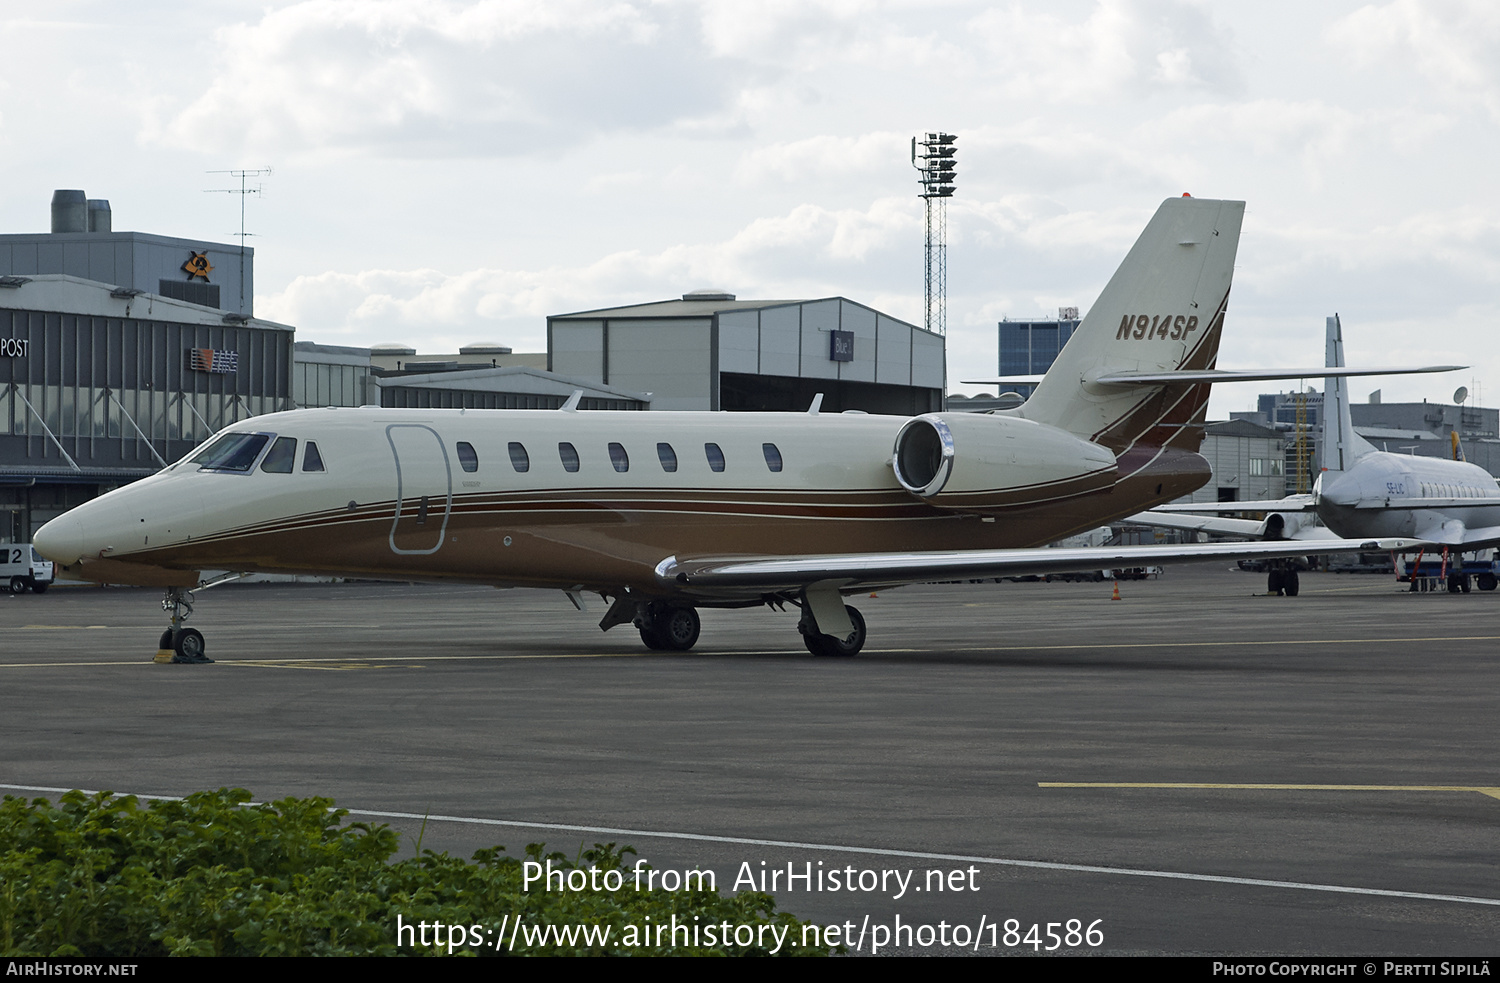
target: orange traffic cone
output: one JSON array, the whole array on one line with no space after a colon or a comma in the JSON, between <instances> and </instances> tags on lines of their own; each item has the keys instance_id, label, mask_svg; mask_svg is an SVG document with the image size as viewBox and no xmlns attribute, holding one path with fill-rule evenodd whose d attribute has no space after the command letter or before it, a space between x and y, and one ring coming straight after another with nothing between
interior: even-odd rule
<instances>
[{"instance_id":1,"label":"orange traffic cone","mask_svg":"<svg viewBox=\"0 0 1500 983\"><path fill-rule=\"evenodd\" d=\"M1121 600L1121 596L1119 590L1117 579L1114 583L1113 592L1111 599L1115 601Z\"/></svg>"}]
</instances>

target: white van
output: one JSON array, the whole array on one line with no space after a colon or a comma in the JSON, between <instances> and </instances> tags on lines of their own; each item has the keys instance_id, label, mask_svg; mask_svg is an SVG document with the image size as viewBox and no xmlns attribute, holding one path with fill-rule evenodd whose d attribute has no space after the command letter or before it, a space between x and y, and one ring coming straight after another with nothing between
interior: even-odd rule
<instances>
[{"instance_id":1,"label":"white van","mask_svg":"<svg viewBox=\"0 0 1500 983\"><path fill-rule=\"evenodd\" d=\"M55 580L54 564L37 553L29 543L9 544L0 543L0 588L7 583L12 594L23 594L28 588L39 594L44 592Z\"/></svg>"}]
</instances>

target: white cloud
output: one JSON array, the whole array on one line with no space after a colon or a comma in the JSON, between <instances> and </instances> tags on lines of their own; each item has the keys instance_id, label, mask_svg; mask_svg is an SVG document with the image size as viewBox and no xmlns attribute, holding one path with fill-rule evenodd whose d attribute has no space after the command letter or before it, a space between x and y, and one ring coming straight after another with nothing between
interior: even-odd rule
<instances>
[{"instance_id":1,"label":"white cloud","mask_svg":"<svg viewBox=\"0 0 1500 983\"><path fill-rule=\"evenodd\" d=\"M1437 3L1424 0L1395 0L1382 5L1368 5L1331 24L1327 32L1336 50L1343 51L1359 66L1385 74L1404 74L1408 68L1435 82L1446 99L1461 104L1480 104L1493 121L1500 121L1500 8L1487 0L1446 0Z\"/></svg>"},{"instance_id":2,"label":"white cloud","mask_svg":"<svg viewBox=\"0 0 1500 983\"><path fill-rule=\"evenodd\" d=\"M656 126L714 111L733 98L724 80L734 67L722 61L707 71L689 10L644 2L591 3L586 0L394 0L375 4L354 0L307 0L267 12L258 22L234 24L215 32L214 76L184 108L154 118L147 139L194 149L253 148L263 153L345 148L414 156L518 154L575 142L609 129Z\"/></svg>"},{"instance_id":3,"label":"white cloud","mask_svg":"<svg viewBox=\"0 0 1500 983\"><path fill-rule=\"evenodd\" d=\"M281 291L258 299L257 315L296 326L314 339L441 336L458 340L505 331L513 344L541 345L546 314L662 299L708 284L721 285L745 297L819 296L849 292L840 272L859 267L872 253L920 234L920 216L906 199L879 199L864 209L831 210L811 205L798 206L781 216L757 219L723 242L699 245L675 245L656 252L619 251L582 265L529 270L477 269L450 274L431 269L334 271L296 277Z\"/></svg>"},{"instance_id":4,"label":"white cloud","mask_svg":"<svg viewBox=\"0 0 1500 983\"><path fill-rule=\"evenodd\" d=\"M832 180L846 180L848 176L897 171L903 159L908 159L911 134L886 131L850 136L826 134L786 143L774 143L756 146L742 157L734 175L740 182L752 184L772 180L801 185ZM915 194L916 173L913 169L909 174Z\"/></svg>"},{"instance_id":5,"label":"white cloud","mask_svg":"<svg viewBox=\"0 0 1500 983\"><path fill-rule=\"evenodd\" d=\"M986 49L986 68L998 76L999 87L1010 97L1053 103L1114 101L1136 97L1154 90L1203 89L1235 91L1243 84L1232 44L1224 29L1213 21L1206 6L1181 0L1101 0L1080 17L1019 3L987 10L973 18L965 27Z\"/></svg>"}]
</instances>

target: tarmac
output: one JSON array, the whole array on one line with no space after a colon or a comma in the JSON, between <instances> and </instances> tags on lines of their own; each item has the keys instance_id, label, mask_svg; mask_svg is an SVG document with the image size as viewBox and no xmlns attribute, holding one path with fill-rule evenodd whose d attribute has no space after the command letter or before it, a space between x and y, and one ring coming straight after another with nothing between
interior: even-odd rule
<instances>
[{"instance_id":1,"label":"tarmac","mask_svg":"<svg viewBox=\"0 0 1500 983\"><path fill-rule=\"evenodd\" d=\"M1500 742L1495 729L1500 660L1500 593L1409 593L1391 577L1303 573L1299 598L1265 597L1265 577L1218 564L1169 567L1161 580L1087 584L995 583L918 586L851 598L870 626L866 650L854 659L813 658L802 648L794 610L702 610L702 639L691 653L649 652L629 625L601 634L602 601L580 614L560 592L398 584L227 585L198 593L192 625L205 633L212 666L152 663L163 621L158 591L75 587L0 599L0 792L32 796L67 788L178 796L226 785L249 789L259 801L323 794L360 820L387 822L404 833L403 856L421 847L464 855L499 842L517 856L530 841L573 855L594 841L630 844L664 877L711 869L722 892L775 875L779 907L842 928L852 951L885 953L1488 956L1500 951Z\"/></svg>"}]
</instances>

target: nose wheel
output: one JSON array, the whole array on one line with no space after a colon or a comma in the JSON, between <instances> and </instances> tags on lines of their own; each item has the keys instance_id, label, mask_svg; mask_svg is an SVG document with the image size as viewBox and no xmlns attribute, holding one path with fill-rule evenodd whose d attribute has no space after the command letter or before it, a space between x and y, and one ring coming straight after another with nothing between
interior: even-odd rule
<instances>
[{"instance_id":1,"label":"nose wheel","mask_svg":"<svg viewBox=\"0 0 1500 983\"><path fill-rule=\"evenodd\" d=\"M162 609L170 614L170 626L161 635L156 661L178 664L208 664L214 661L205 655L206 645L203 634L195 629L183 627L183 622L192 615L193 608L190 590L175 588L168 588L162 601Z\"/></svg>"}]
</instances>

